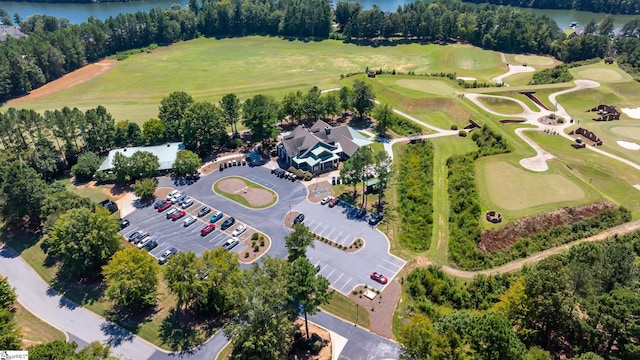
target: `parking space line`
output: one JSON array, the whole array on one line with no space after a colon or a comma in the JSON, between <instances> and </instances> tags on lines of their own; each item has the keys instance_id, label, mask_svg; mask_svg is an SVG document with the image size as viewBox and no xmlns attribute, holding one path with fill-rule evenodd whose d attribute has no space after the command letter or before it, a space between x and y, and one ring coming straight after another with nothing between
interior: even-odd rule
<instances>
[{"instance_id":1,"label":"parking space line","mask_svg":"<svg viewBox=\"0 0 640 360\"><path fill-rule=\"evenodd\" d=\"M312 219L311 222L306 226L310 228L311 228L311 227L316 221Z\"/></svg>"},{"instance_id":2,"label":"parking space line","mask_svg":"<svg viewBox=\"0 0 640 360\"><path fill-rule=\"evenodd\" d=\"M346 235L342 243L345 244L346 244L346 243L350 238L351 240L352 235L349 233L350 234Z\"/></svg>"},{"instance_id":3,"label":"parking space line","mask_svg":"<svg viewBox=\"0 0 640 360\"><path fill-rule=\"evenodd\" d=\"M329 226L328 223L320 232L322 235L324 233Z\"/></svg>"},{"instance_id":4,"label":"parking space line","mask_svg":"<svg viewBox=\"0 0 640 360\"><path fill-rule=\"evenodd\" d=\"M334 273L336 269L335 268L330 272L332 273L330 273L326 276L325 276L327 279Z\"/></svg>"},{"instance_id":5,"label":"parking space line","mask_svg":"<svg viewBox=\"0 0 640 360\"><path fill-rule=\"evenodd\" d=\"M319 222L318 223L312 230L312 232L317 233L319 232L315 231L323 224Z\"/></svg>"},{"instance_id":6,"label":"parking space line","mask_svg":"<svg viewBox=\"0 0 640 360\"><path fill-rule=\"evenodd\" d=\"M337 239L339 239L343 232L342 229L338 235L337 235L335 239L337 243Z\"/></svg>"},{"instance_id":7,"label":"parking space line","mask_svg":"<svg viewBox=\"0 0 640 360\"><path fill-rule=\"evenodd\" d=\"M398 268L402 267L400 266L402 265L398 265L388 260L383 258L382 260Z\"/></svg>"},{"instance_id":8,"label":"parking space line","mask_svg":"<svg viewBox=\"0 0 640 360\"><path fill-rule=\"evenodd\" d=\"M344 273L341 273L339 277L334 281L331 281L332 284L337 284L338 282L342 277L343 275L344 277Z\"/></svg>"},{"instance_id":9,"label":"parking space line","mask_svg":"<svg viewBox=\"0 0 640 360\"><path fill-rule=\"evenodd\" d=\"M353 278L354 277L350 277L348 281L338 290L343 293L344 293L344 290L343 290L345 286L348 286Z\"/></svg>"},{"instance_id":10,"label":"parking space line","mask_svg":"<svg viewBox=\"0 0 640 360\"><path fill-rule=\"evenodd\" d=\"M379 264L378 265L378 266L390 272L395 274L398 271L396 270L392 270L385 267Z\"/></svg>"},{"instance_id":11,"label":"parking space line","mask_svg":"<svg viewBox=\"0 0 640 360\"><path fill-rule=\"evenodd\" d=\"M331 232L327 235L326 236L327 238L331 238L331 234L336 230L335 226L334 228L332 228Z\"/></svg>"}]
</instances>

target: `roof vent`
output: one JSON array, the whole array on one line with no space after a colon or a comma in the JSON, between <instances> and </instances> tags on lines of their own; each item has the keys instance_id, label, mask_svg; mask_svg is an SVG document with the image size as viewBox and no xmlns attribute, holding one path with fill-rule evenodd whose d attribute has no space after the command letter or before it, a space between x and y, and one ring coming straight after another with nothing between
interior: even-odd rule
<instances>
[{"instance_id":1,"label":"roof vent","mask_svg":"<svg viewBox=\"0 0 640 360\"><path fill-rule=\"evenodd\" d=\"M123 152L126 152L127 150L126 146L124 149L123 147Z\"/></svg>"},{"instance_id":2,"label":"roof vent","mask_svg":"<svg viewBox=\"0 0 640 360\"><path fill-rule=\"evenodd\" d=\"M329 135L331 131L331 127L330 126L326 126L328 127L325 127L325 134L328 135Z\"/></svg>"}]
</instances>

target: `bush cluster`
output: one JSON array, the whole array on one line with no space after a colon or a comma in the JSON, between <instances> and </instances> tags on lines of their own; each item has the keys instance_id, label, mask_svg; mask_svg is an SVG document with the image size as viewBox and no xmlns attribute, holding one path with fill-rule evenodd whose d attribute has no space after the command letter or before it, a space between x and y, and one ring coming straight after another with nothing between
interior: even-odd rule
<instances>
[{"instance_id":1,"label":"bush cluster","mask_svg":"<svg viewBox=\"0 0 640 360\"><path fill-rule=\"evenodd\" d=\"M600 61L600 57L588 60L572 62L573 63L563 64L559 65L552 68L536 71L533 75L532 79L529 83L529 85L559 83L573 81L573 77L569 71L570 68L596 63Z\"/></svg>"},{"instance_id":2,"label":"bush cluster","mask_svg":"<svg viewBox=\"0 0 640 360\"><path fill-rule=\"evenodd\" d=\"M398 203L398 209L401 220L399 238L404 245L414 251L423 251L429 248L432 234L433 214L432 194L433 184L433 162L434 154L432 142L421 142L407 145L402 156L402 160L399 164Z\"/></svg>"}]
</instances>

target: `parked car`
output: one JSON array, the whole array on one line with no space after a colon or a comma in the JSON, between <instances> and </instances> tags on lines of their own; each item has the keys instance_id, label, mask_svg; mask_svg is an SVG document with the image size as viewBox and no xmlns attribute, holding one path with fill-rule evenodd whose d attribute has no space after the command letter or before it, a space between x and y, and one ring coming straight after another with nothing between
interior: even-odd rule
<instances>
[{"instance_id":1,"label":"parked car","mask_svg":"<svg viewBox=\"0 0 640 360\"><path fill-rule=\"evenodd\" d=\"M166 200L162 199L158 200L154 203L154 209L157 209L158 208L166 202Z\"/></svg>"},{"instance_id":2,"label":"parked car","mask_svg":"<svg viewBox=\"0 0 640 360\"><path fill-rule=\"evenodd\" d=\"M176 221L176 220L180 219L186 215L186 211L182 210L174 212L171 216L172 221Z\"/></svg>"},{"instance_id":3,"label":"parked car","mask_svg":"<svg viewBox=\"0 0 640 360\"><path fill-rule=\"evenodd\" d=\"M131 233L127 238L129 242L131 242L133 241L142 235L143 234L139 231L134 231L136 232Z\"/></svg>"},{"instance_id":4,"label":"parked car","mask_svg":"<svg viewBox=\"0 0 640 360\"><path fill-rule=\"evenodd\" d=\"M180 193L180 194L174 197L172 201L175 204L179 204L188 196L184 193Z\"/></svg>"},{"instance_id":5,"label":"parked car","mask_svg":"<svg viewBox=\"0 0 640 360\"><path fill-rule=\"evenodd\" d=\"M199 210L199 211L197 215L198 217L202 217L206 215L211 212L211 208L208 206L206 206Z\"/></svg>"},{"instance_id":6,"label":"parked car","mask_svg":"<svg viewBox=\"0 0 640 360\"><path fill-rule=\"evenodd\" d=\"M213 223L214 223L221 219L224 215L222 212L218 211L215 214L210 217L210 222Z\"/></svg>"},{"instance_id":7,"label":"parked car","mask_svg":"<svg viewBox=\"0 0 640 360\"><path fill-rule=\"evenodd\" d=\"M171 206L171 202L170 201L166 201L164 204L160 205L157 209L158 212L161 212L167 209Z\"/></svg>"},{"instance_id":8,"label":"parked car","mask_svg":"<svg viewBox=\"0 0 640 360\"><path fill-rule=\"evenodd\" d=\"M214 231L216 227L215 224L206 224L201 230L201 236L205 236Z\"/></svg>"},{"instance_id":9,"label":"parked car","mask_svg":"<svg viewBox=\"0 0 640 360\"><path fill-rule=\"evenodd\" d=\"M177 212L178 210L178 209L174 207L175 208L171 208L166 214L166 218L169 219L173 216L173 214Z\"/></svg>"},{"instance_id":10,"label":"parked car","mask_svg":"<svg viewBox=\"0 0 640 360\"><path fill-rule=\"evenodd\" d=\"M247 229L246 225L240 225L232 232L232 236L236 237L243 233Z\"/></svg>"},{"instance_id":11,"label":"parked car","mask_svg":"<svg viewBox=\"0 0 640 360\"><path fill-rule=\"evenodd\" d=\"M171 200L175 195L179 193L179 190L174 190L172 191L167 195L166 200Z\"/></svg>"},{"instance_id":12,"label":"parked car","mask_svg":"<svg viewBox=\"0 0 640 360\"><path fill-rule=\"evenodd\" d=\"M144 233L132 241L132 243L137 245L138 244L142 241L146 240L145 239L150 237L150 234L148 233Z\"/></svg>"},{"instance_id":13,"label":"parked car","mask_svg":"<svg viewBox=\"0 0 640 360\"><path fill-rule=\"evenodd\" d=\"M166 263L169 259L170 258L177 253L178 250L175 248L173 247L169 249L164 251L158 258L158 261L161 265Z\"/></svg>"},{"instance_id":14,"label":"parked car","mask_svg":"<svg viewBox=\"0 0 640 360\"><path fill-rule=\"evenodd\" d=\"M138 248L141 249L149 242L153 240L151 237L146 237L146 238L139 242L137 245Z\"/></svg>"},{"instance_id":15,"label":"parked car","mask_svg":"<svg viewBox=\"0 0 640 360\"><path fill-rule=\"evenodd\" d=\"M184 221L184 227L187 227L191 225L196 222L197 219L195 217L189 216Z\"/></svg>"},{"instance_id":16,"label":"parked car","mask_svg":"<svg viewBox=\"0 0 640 360\"><path fill-rule=\"evenodd\" d=\"M330 197L327 197L323 198L320 202L321 205L324 205L331 201L333 199Z\"/></svg>"},{"instance_id":17,"label":"parked car","mask_svg":"<svg viewBox=\"0 0 640 360\"><path fill-rule=\"evenodd\" d=\"M224 249L228 251L232 249L239 244L239 240L237 239L230 239L221 247Z\"/></svg>"},{"instance_id":18,"label":"parked car","mask_svg":"<svg viewBox=\"0 0 640 360\"><path fill-rule=\"evenodd\" d=\"M366 209L362 208L360 208L356 211L355 215L357 218L361 218L365 216L367 213Z\"/></svg>"},{"instance_id":19,"label":"parked car","mask_svg":"<svg viewBox=\"0 0 640 360\"><path fill-rule=\"evenodd\" d=\"M303 223L301 222L303 222L305 218L304 214L301 213L296 216L297 217L293 220L293 224Z\"/></svg>"},{"instance_id":20,"label":"parked car","mask_svg":"<svg viewBox=\"0 0 640 360\"><path fill-rule=\"evenodd\" d=\"M182 208L185 209L193 205L194 203L193 199L189 198L186 198L182 203Z\"/></svg>"},{"instance_id":21,"label":"parked car","mask_svg":"<svg viewBox=\"0 0 640 360\"><path fill-rule=\"evenodd\" d=\"M228 229L230 227L235 223L235 219L232 217L230 217L224 221L221 226L221 229L224 230Z\"/></svg>"},{"instance_id":22,"label":"parked car","mask_svg":"<svg viewBox=\"0 0 640 360\"><path fill-rule=\"evenodd\" d=\"M386 284L388 281L388 279L383 275L377 272L373 272L370 276L371 279L378 282L382 284Z\"/></svg>"},{"instance_id":23,"label":"parked car","mask_svg":"<svg viewBox=\"0 0 640 360\"><path fill-rule=\"evenodd\" d=\"M118 218L119 225L121 229L123 229L129 226L130 224L129 220L124 219L120 218Z\"/></svg>"},{"instance_id":24,"label":"parked car","mask_svg":"<svg viewBox=\"0 0 640 360\"><path fill-rule=\"evenodd\" d=\"M383 215L382 213L375 213L377 214L372 214L368 221L370 225L376 225L381 221L382 221L384 216Z\"/></svg>"},{"instance_id":25,"label":"parked car","mask_svg":"<svg viewBox=\"0 0 640 360\"><path fill-rule=\"evenodd\" d=\"M150 251L156 248L158 245L157 241L152 239L152 240L149 241L141 248L148 251Z\"/></svg>"},{"instance_id":26,"label":"parked car","mask_svg":"<svg viewBox=\"0 0 640 360\"><path fill-rule=\"evenodd\" d=\"M328 202L328 207L332 208L336 206L337 204L338 206L339 200L340 199L334 198L332 199Z\"/></svg>"}]
</instances>

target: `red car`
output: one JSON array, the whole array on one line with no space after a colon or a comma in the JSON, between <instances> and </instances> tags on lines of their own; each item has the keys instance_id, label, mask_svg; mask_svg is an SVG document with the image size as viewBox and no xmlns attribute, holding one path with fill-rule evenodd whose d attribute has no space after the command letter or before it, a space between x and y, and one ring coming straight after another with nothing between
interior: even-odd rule
<instances>
[{"instance_id":1,"label":"red car","mask_svg":"<svg viewBox=\"0 0 640 360\"><path fill-rule=\"evenodd\" d=\"M201 229L201 236L205 236L212 232L216 228L215 224L209 224L207 225Z\"/></svg>"},{"instance_id":2,"label":"red car","mask_svg":"<svg viewBox=\"0 0 640 360\"><path fill-rule=\"evenodd\" d=\"M172 215L171 216L172 221L175 221L185 216L186 215L186 211L182 210L180 211L178 211Z\"/></svg>"},{"instance_id":3,"label":"red car","mask_svg":"<svg viewBox=\"0 0 640 360\"><path fill-rule=\"evenodd\" d=\"M167 201L159 206L158 206L157 210L158 212L162 212L170 207L173 204L169 201Z\"/></svg>"},{"instance_id":4,"label":"red car","mask_svg":"<svg viewBox=\"0 0 640 360\"><path fill-rule=\"evenodd\" d=\"M372 274L371 272L370 278L382 284L386 284L388 281L388 279L383 275L377 272L373 272Z\"/></svg>"},{"instance_id":5,"label":"red car","mask_svg":"<svg viewBox=\"0 0 640 360\"><path fill-rule=\"evenodd\" d=\"M331 207L335 207L338 203L340 201L336 198L331 199L328 203L328 207L333 208Z\"/></svg>"}]
</instances>

